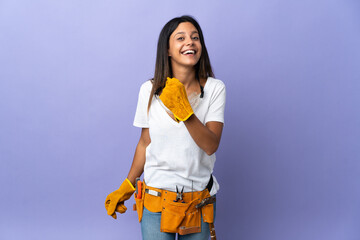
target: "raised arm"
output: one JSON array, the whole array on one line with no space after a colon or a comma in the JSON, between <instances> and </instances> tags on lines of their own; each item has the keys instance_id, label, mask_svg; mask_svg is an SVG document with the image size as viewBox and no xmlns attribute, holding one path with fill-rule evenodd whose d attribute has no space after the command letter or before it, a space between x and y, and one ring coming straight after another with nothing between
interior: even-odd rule
<instances>
[{"instance_id":1,"label":"raised arm","mask_svg":"<svg viewBox=\"0 0 360 240\"><path fill-rule=\"evenodd\" d=\"M208 122L204 126L201 122L194 113L192 116L187 119L184 123L193 139L200 148L205 151L206 154L211 155L217 151L220 141L222 133L223 127L223 123L214 121Z\"/></svg>"},{"instance_id":2,"label":"raised arm","mask_svg":"<svg viewBox=\"0 0 360 240\"><path fill-rule=\"evenodd\" d=\"M209 155L211 155L216 152L220 142L223 126L223 117L225 102L225 98L226 94L224 85L221 83L212 96L211 102L208 110L207 117L210 120L205 119L206 123L205 125L197 118L188 100L184 86L177 78L168 78L165 88L162 91L160 98L163 103L173 114L177 121L183 121L192 138L200 148Z\"/></svg>"}]
</instances>

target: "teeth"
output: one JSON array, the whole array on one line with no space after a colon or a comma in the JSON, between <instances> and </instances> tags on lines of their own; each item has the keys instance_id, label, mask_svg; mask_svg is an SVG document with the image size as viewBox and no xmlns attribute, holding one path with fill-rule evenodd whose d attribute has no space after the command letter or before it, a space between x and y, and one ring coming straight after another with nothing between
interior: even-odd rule
<instances>
[{"instance_id":1,"label":"teeth","mask_svg":"<svg viewBox=\"0 0 360 240\"><path fill-rule=\"evenodd\" d=\"M184 54L194 54L196 52L193 50L188 50L183 53Z\"/></svg>"}]
</instances>

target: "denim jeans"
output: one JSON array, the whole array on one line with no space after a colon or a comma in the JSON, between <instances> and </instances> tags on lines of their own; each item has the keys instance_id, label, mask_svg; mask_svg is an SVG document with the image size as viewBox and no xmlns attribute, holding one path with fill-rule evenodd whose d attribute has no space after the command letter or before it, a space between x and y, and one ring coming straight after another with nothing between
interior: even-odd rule
<instances>
[{"instance_id":1,"label":"denim jeans","mask_svg":"<svg viewBox=\"0 0 360 240\"><path fill-rule=\"evenodd\" d=\"M151 212L144 207L142 219L141 224L141 228L143 240L175 240L177 233L169 233L161 232L160 229L161 212L156 212L158 213ZM185 235L178 235L178 240L208 240L210 235L209 224L204 222L201 218L201 233L196 233ZM216 210L216 203L214 203L214 220L215 222Z\"/></svg>"}]
</instances>

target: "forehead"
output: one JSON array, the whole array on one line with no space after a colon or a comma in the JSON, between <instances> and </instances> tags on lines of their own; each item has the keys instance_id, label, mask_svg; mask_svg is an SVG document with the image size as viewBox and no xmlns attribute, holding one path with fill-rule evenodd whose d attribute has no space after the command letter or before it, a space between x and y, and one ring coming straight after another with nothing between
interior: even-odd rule
<instances>
[{"instance_id":1,"label":"forehead","mask_svg":"<svg viewBox=\"0 0 360 240\"><path fill-rule=\"evenodd\" d=\"M177 34L178 33L189 33L198 32L194 25L192 23L188 22L183 22L179 24L177 28L176 28L172 34L173 35Z\"/></svg>"}]
</instances>

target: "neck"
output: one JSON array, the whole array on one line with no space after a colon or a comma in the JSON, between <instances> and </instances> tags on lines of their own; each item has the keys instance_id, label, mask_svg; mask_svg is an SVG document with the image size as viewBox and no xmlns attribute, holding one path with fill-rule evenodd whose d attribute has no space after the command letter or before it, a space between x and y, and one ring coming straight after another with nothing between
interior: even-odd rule
<instances>
[{"instance_id":1,"label":"neck","mask_svg":"<svg viewBox=\"0 0 360 240\"><path fill-rule=\"evenodd\" d=\"M187 67L173 67L173 77L177 78L185 87L186 89L190 87L193 83L197 81L195 77L195 70L192 66L191 68Z\"/></svg>"}]
</instances>

